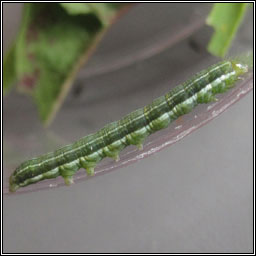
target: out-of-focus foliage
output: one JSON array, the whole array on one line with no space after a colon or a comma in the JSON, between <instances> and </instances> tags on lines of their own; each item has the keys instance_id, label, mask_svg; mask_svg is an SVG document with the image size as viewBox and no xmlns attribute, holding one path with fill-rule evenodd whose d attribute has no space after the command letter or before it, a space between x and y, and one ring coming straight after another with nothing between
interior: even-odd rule
<instances>
[{"instance_id":1,"label":"out-of-focus foliage","mask_svg":"<svg viewBox=\"0 0 256 256\"><path fill-rule=\"evenodd\" d=\"M49 123L52 119L59 108L65 97L79 68L87 59L106 30L111 24L113 20L125 4L77 3L79 4L66 3L28 3L24 4L23 15L20 29L14 44L5 57L4 62L4 93L9 92L16 80L18 90L29 94L34 100L38 108L40 117L44 123Z\"/></svg>"},{"instance_id":2,"label":"out-of-focus foliage","mask_svg":"<svg viewBox=\"0 0 256 256\"><path fill-rule=\"evenodd\" d=\"M22 21L19 32L15 41L5 56L4 60L3 79L3 90L5 94L11 90L16 83L18 90L26 93L31 96L37 106L40 117L43 122L47 124L52 120L64 100L81 65L85 63L106 31L120 12L128 4L116 3L28 3L24 5ZM246 11L248 3L215 3L207 19L207 24L214 27L215 31L208 46L208 50L214 55L223 57L226 53Z\"/></svg>"},{"instance_id":3,"label":"out-of-focus foliage","mask_svg":"<svg viewBox=\"0 0 256 256\"><path fill-rule=\"evenodd\" d=\"M248 3L215 3L207 19L207 24L213 27L215 31L208 45L208 51L214 55L220 57L224 57L230 47L232 41L243 18L247 8Z\"/></svg>"},{"instance_id":4,"label":"out-of-focus foliage","mask_svg":"<svg viewBox=\"0 0 256 256\"><path fill-rule=\"evenodd\" d=\"M5 95L13 86L16 81L15 62L15 46L12 46L7 53L3 61L4 68L3 71L3 91Z\"/></svg>"}]
</instances>

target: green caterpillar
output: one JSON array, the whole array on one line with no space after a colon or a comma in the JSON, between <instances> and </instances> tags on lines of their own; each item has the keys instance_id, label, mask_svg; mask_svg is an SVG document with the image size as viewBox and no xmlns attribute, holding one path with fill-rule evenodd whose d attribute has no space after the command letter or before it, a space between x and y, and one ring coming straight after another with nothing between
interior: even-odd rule
<instances>
[{"instance_id":1,"label":"green caterpillar","mask_svg":"<svg viewBox=\"0 0 256 256\"><path fill-rule=\"evenodd\" d=\"M171 91L156 99L150 104L131 113L120 120L109 124L104 127L97 132L84 137L70 145L68 145L55 151L24 162L19 166L16 169L10 177L10 191L15 192L18 188L47 179L51 179L59 176L63 177L67 186L73 182L73 175L81 168L86 169L88 175L93 175L96 164L104 158L109 157L118 160L120 151L129 145L135 145L141 148L146 137L153 133L166 127L173 121L179 117L190 112L196 105L215 101L215 95L226 91L234 86L239 77L248 71L248 66L240 61L234 60L230 60L220 62L197 74L189 80L171 90Z\"/></svg>"}]
</instances>

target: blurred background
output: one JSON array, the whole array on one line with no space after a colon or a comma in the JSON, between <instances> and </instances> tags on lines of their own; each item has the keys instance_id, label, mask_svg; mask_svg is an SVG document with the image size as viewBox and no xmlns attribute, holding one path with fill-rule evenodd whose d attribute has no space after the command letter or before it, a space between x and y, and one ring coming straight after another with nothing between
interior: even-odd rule
<instances>
[{"instance_id":1,"label":"blurred background","mask_svg":"<svg viewBox=\"0 0 256 256\"><path fill-rule=\"evenodd\" d=\"M217 118L172 146L139 162L95 178L78 183L70 187L64 187L4 196L4 210L3 215L4 233L3 248L5 253L115 253L155 252L186 253L248 253L253 251L253 144L252 136L253 128L253 97L252 91ZM129 112L150 102L190 76L217 60L206 52L205 47L213 30L205 25L205 19L211 8L209 4L169 4L136 4L112 26L85 67L81 69L67 98L52 124L46 130L39 119L33 102L25 95L12 92L4 98L4 118L3 122L4 150L4 186L8 190L8 178L10 174L19 163L36 155L44 153L71 142L102 127L106 123L119 119ZM20 23L22 4L3 4L4 19L3 42L4 52L9 47L16 34ZM231 49L231 54L236 54L252 48L253 25L252 10L248 12ZM181 123L175 123L169 129L175 129ZM192 114L199 113L204 110L199 108Z\"/></svg>"}]
</instances>

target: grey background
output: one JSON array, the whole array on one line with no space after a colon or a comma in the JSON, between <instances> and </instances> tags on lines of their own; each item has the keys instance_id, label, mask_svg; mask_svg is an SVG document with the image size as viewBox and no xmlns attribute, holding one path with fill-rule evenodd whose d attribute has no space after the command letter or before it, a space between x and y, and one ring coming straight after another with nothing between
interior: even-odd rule
<instances>
[{"instance_id":1,"label":"grey background","mask_svg":"<svg viewBox=\"0 0 256 256\"><path fill-rule=\"evenodd\" d=\"M58 253L121 252L125 253L134 252L207 253L253 253L253 142L252 138L253 128L253 95L250 93L217 118L172 146L137 163L107 174L67 187L8 196L4 196L3 213L3 246L4 252L13 253ZM10 109L11 103L22 96L14 95L6 100L4 112L4 139L8 138L7 128L14 129ZM14 17L13 8L9 7L3 11L7 18ZM15 34L6 21L4 29L10 32L9 39ZM70 126L62 129L71 129L75 122L71 122ZM69 108L70 99L64 107ZM58 123L54 123L54 127L58 128Z\"/></svg>"}]
</instances>

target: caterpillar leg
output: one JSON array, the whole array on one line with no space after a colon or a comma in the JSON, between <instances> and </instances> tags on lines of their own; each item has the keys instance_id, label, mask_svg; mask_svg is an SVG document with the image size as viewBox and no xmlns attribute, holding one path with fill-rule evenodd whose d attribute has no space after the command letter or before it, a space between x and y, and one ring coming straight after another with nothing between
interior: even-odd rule
<instances>
[{"instance_id":1,"label":"caterpillar leg","mask_svg":"<svg viewBox=\"0 0 256 256\"><path fill-rule=\"evenodd\" d=\"M119 154L121 150L125 147L125 144L123 140L118 140L113 143L105 147L104 147L102 152L103 156L106 156L112 158L117 162L120 160Z\"/></svg>"},{"instance_id":2,"label":"caterpillar leg","mask_svg":"<svg viewBox=\"0 0 256 256\"><path fill-rule=\"evenodd\" d=\"M114 149L109 146L105 147L103 150L103 154L108 157L112 158L116 161L119 161L120 157L119 159L119 150Z\"/></svg>"},{"instance_id":3,"label":"caterpillar leg","mask_svg":"<svg viewBox=\"0 0 256 256\"><path fill-rule=\"evenodd\" d=\"M94 176L95 175L94 168L90 167L92 168L87 168L86 171L87 175L90 176Z\"/></svg>"},{"instance_id":4,"label":"caterpillar leg","mask_svg":"<svg viewBox=\"0 0 256 256\"><path fill-rule=\"evenodd\" d=\"M147 127L144 127L132 133L127 135L125 138L128 144L131 144L136 146L139 150L143 150L143 144L146 138L150 133Z\"/></svg>"},{"instance_id":5,"label":"caterpillar leg","mask_svg":"<svg viewBox=\"0 0 256 256\"><path fill-rule=\"evenodd\" d=\"M89 160L85 158L87 157L81 157L80 159L80 163L83 168L85 169L88 176L94 176L95 172L94 174L94 169L96 165L96 162L92 161L87 161Z\"/></svg>"},{"instance_id":6,"label":"caterpillar leg","mask_svg":"<svg viewBox=\"0 0 256 256\"><path fill-rule=\"evenodd\" d=\"M120 159L119 154L117 154L114 158L117 163Z\"/></svg>"},{"instance_id":7,"label":"caterpillar leg","mask_svg":"<svg viewBox=\"0 0 256 256\"><path fill-rule=\"evenodd\" d=\"M66 185L70 185L74 183L73 178L73 176L68 176L64 177L64 180Z\"/></svg>"},{"instance_id":8,"label":"caterpillar leg","mask_svg":"<svg viewBox=\"0 0 256 256\"><path fill-rule=\"evenodd\" d=\"M63 165L59 167L59 172L60 174L64 179L66 185L70 185L74 183L73 179L73 175L74 175L76 171L78 171L79 168L80 167L75 164L71 164L73 163L69 164Z\"/></svg>"},{"instance_id":9,"label":"caterpillar leg","mask_svg":"<svg viewBox=\"0 0 256 256\"><path fill-rule=\"evenodd\" d=\"M141 143L136 145L137 147L140 151L143 150L143 144Z\"/></svg>"}]
</instances>

